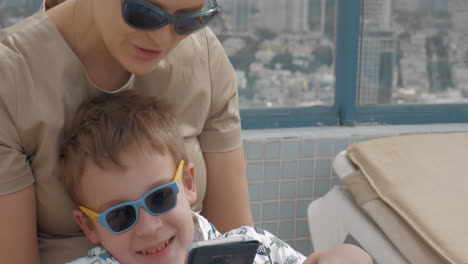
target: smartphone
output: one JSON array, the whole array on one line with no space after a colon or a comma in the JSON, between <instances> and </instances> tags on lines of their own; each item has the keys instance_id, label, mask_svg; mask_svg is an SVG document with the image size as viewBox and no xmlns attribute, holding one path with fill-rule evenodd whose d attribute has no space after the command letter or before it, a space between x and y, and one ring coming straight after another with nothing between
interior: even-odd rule
<instances>
[{"instance_id":1,"label":"smartphone","mask_svg":"<svg viewBox=\"0 0 468 264\"><path fill-rule=\"evenodd\" d=\"M238 237L234 237L222 238L197 242L192 243L188 251L187 264L252 264L258 249L260 243L259 241L240 236Z\"/></svg>"}]
</instances>

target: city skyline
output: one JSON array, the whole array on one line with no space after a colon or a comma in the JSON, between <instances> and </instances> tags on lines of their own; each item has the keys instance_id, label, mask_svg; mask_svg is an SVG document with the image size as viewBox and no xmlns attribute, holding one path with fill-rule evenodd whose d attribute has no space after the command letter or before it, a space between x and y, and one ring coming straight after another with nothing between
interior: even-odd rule
<instances>
[{"instance_id":1,"label":"city skyline","mask_svg":"<svg viewBox=\"0 0 468 264\"><path fill-rule=\"evenodd\" d=\"M468 20L460 14L468 14L468 0L432 0L428 1L390 0L363 0L362 29L360 42L359 73L359 104L364 105L389 104L450 103L467 102L468 90L463 73L468 73L468 63L455 65L455 61L468 61L468 50L460 51L461 46L468 46L468 39L463 35L465 28L462 24ZM327 45L331 43L333 48L332 55L334 58L334 37L336 6L332 8L335 12L330 15L330 3L335 1L323 0L309 0L299 17L304 16L304 9L309 11L307 22L301 21L307 24L308 30L301 33L292 31L284 32L281 27L276 27L276 32L260 23L253 23L254 16L252 13L248 37L238 34L234 31L217 32L218 36L228 44L232 38L238 38L237 43L249 42L249 35L255 39L255 45L244 45L242 49L228 49L234 52L229 54L244 83L249 83L241 89L251 90L246 95L246 107L296 106L311 105L333 105L333 90L329 86L330 74L334 75L334 63L328 64L321 60L322 66L317 66L317 57L325 53ZM258 6L250 1L249 9L238 8L235 12L257 12ZM276 18L294 10L294 1L292 9L283 8L274 12ZM244 63L239 68L238 61L246 60L253 57L249 69ZM283 105L287 102L292 102L299 89L302 93L293 105ZM256 47L255 51L245 51L249 46ZM304 105L303 98L313 98ZM228 9L226 19L232 14ZM326 24L333 20L333 27ZM299 67L310 64L315 67ZM227 3L233 0L221 0ZM307 59L303 56L308 52ZM334 33L329 33L331 27ZM302 81L293 79L299 77Z\"/></svg>"}]
</instances>

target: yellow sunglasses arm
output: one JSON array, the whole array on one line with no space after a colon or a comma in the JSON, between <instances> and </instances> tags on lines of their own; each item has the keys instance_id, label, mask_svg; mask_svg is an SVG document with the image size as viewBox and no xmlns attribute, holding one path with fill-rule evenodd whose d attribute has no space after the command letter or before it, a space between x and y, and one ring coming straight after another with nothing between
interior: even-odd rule
<instances>
[{"instance_id":1,"label":"yellow sunglasses arm","mask_svg":"<svg viewBox=\"0 0 468 264\"><path fill-rule=\"evenodd\" d=\"M173 181L176 182L182 179L183 171L185 164L184 160L181 160L178 166L175 174L174 177Z\"/></svg>"},{"instance_id":2,"label":"yellow sunglasses arm","mask_svg":"<svg viewBox=\"0 0 468 264\"><path fill-rule=\"evenodd\" d=\"M92 219L94 219L98 218L99 214L98 214L91 210L83 206L79 206L79 209L88 216Z\"/></svg>"}]
</instances>

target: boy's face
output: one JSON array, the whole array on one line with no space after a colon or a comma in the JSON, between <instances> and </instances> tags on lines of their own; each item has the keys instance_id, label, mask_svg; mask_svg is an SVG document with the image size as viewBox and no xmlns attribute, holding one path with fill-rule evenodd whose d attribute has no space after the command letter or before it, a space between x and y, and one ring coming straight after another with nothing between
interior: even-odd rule
<instances>
[{"instance_id":1,"label":"boy's face","mask_svg":"<svg viewBox=\"0 0 468 264\"><path fill-rule=\"evenodd\" d=\"M184 263L187 248L193 240L193 224L190 204L196 201L196 192L193 175L193 165L189 163L188 168L189 174L183 180L184 184L178 184L179 190L176 207L165 214L152 216L142 208L139 208L139 219L135 226L127 231L120 234L114 234L96 220L92 220L80 211L74 211L74 217L83 229L91 243L101 243L121 264L160 263L180 264ZM85 167L83 179L78 190L81 195L83 201L82 205L98 213L102 212L111 207L121 203L140 199L144 194L158 186L172 182L176 168L175 163L170 155L162 155L154 151L147 154L138 154L133 152L123 153L121 159L127 169L107 164L102 168L90 163Z\"/></svg>"}]
</instances>

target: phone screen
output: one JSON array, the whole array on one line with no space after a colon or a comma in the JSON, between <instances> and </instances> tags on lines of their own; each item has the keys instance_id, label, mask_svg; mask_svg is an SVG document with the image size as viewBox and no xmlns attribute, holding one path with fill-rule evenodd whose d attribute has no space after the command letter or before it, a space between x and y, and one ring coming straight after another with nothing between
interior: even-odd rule
<instances>
[{"instance_id":1,"label":"phone screen","mask_svg":"<svg viewBox=\"0 0 468 264\"><path fill-rule=\"evenodd\" d=\"M242 264L247 263L251 264L253 260L251 261L250 262L250 257L246 255L219 255L221 256L216 256L212 257L210 262L208 263L211 264L234 264L234 263L238 264Z\"/></svg>"},{"instance_id":2,"label":"phone screen","mask_svg":"<svg viewBox=\"0 0 468 264\"><path fill-rule=\"evenodd\" d=\"M260 242L256 240L245 240L234 242L227 242L221 238L213 244L203 245L205 244L199 244L195 245L190 249L187 261L188 264L252 264L256 254ZM211 240L210 243L213 243Z\"/></svg>"}]
</instances>

